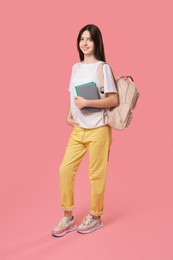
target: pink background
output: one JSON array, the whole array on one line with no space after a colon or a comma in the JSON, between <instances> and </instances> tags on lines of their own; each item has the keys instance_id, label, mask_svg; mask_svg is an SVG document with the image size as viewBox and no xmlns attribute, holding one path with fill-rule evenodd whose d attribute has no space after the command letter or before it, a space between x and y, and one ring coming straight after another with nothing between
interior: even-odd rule
<instances>
[{"instance_id":1,"label":"pink background","mask_svg":"<svg viewBox=\"0 0 173 260\"><path fill-rule=\"evenodd\" d=\"M172 1L166 0L141 1L137 0L127 1L71 1L4 0L0 2L0 34L1 38L0 73L1 99L0 103L1 125L0 145L1 149L0 216L0 260L22 259L29 260L44 259L102 259L133 260L173 260L173 255L172 243L173 239L173 193L172 188L173 174L173 148L172 97L173 93L172 78L172 11ZM87 236L76 233L72 233L60 239L51 236L52 228L56 225L63 214L59 206L59 183L58 168L61 162L71 129L66 123L66 116L69 98L68 87L72 64L78 61L78 54L76 48L76 39L79 29L90 22L99 26L103 35L107 60L116 75L132 74L141 95L135 111L133 120L128 129L122 132L114 131L113 136L114 140L111 151L105 198L104 228ZM76 178L75 199L76 208L74 212L78 225L89 211L88 156L82 162Z\"/></svg>"}]
</instances>

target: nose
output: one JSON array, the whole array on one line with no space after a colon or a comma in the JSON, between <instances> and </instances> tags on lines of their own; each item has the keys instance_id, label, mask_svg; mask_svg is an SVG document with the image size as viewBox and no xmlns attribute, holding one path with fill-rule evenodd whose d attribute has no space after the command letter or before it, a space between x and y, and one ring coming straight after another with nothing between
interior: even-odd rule
<instances>
[{"instance_id":1,"label":"nose","mask_svg":"<svg viewBox=\"0 0 173 260\"><path fill-rule=\"evenodd\" d=\"M87 40L84 40L84 45L87 45Z\"/></svg>"}]
</instances>

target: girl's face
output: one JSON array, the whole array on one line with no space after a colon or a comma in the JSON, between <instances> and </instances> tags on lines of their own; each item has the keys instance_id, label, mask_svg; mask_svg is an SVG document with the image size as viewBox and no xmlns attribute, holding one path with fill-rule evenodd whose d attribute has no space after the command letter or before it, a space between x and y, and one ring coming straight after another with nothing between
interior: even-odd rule
<instances>
[{"instance_id":1,"label":"girl's face","mask_svg":"<svg viewBox=\"0 0 173 260\"><path fill-rule=\"evenodd\" d=\"M89 55L94 55L94 43L92 39L91 40L90 32L87 30L83 32L81 36L81 38L79 44L80 50L84 53L82 54L89 56L87 55L91 56Z\"/></svg>"}]
</instances>

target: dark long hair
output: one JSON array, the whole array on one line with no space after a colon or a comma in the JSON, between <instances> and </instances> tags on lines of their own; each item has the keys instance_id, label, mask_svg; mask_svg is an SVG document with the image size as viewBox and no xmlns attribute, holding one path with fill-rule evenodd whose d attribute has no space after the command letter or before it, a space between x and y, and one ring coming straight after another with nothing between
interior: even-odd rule
<instances>
[{"instance_id":1,"label":"dark long hair","mask_svg":"<svg viewBox=\"0 0 173 260\"><path fill-rule=\"evenodd\" d=\"M94 51L95 57L98 61L99 60L106 62L105 54L104 50L104 46L101 32L99 28L95 25L93 24L89 24L85 26L79 31L79 33L77 39L77 49L79 53L80 60L83 61L84 59L84 55L82 51L80 49L79 45L81 38L82 33L87 30L88 31L90 32L91 39L93 40L94 44Z\"/></svg>"}]
</instances>

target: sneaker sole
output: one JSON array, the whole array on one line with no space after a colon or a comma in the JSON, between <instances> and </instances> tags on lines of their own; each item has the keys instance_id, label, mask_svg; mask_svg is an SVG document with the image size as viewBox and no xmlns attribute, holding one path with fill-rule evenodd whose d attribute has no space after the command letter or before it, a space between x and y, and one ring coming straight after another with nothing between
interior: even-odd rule
<instances>
[{"instance_id":1,"label":"sneaker sole","mask_svg":"<svg viewBox=\"0 0 173 260\"><path fill-rule=\"evenodd\" d=\"M76 231L77 229L77 225L74 226L70 229L67 230L63 232L58 234L54 233L52 233L52 236L57 237L61 237L65 235L70 232Z\"/></svg>"},{"instance_id":2,"label":"sneaker sole","mask_svg":"<svg viewBox=\"0 0 173 260\"><path fill-rule=\"evenodd\" d=\"M102 223L98 226L94 227L89 230L77 230L78 233L85 234L91 233L95 231L96 230L100 229L104 227L104 224Z\"/></svg>"}]
</instances>

